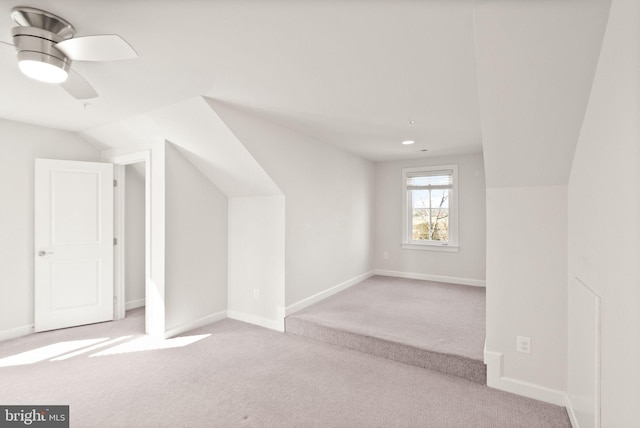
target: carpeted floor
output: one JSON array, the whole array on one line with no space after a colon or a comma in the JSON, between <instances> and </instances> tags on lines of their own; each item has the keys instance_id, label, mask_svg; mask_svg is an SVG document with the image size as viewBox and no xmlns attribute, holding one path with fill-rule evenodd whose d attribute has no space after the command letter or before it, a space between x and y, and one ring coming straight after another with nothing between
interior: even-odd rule
<instances>
[{"instance_id":1,"label":"carpeted floor","mask_svg":"<svg viewBox=\"0 0 640 428\"><path fill-rule=\"evenodd\" d=\"M509 427L570 427L566 411L562 408L491 389L473 382L300 337L286 335L233 320L226 320L200 328L164 344L168 349L152 349L161 345L140 337L144 322L143 312L137 309L125 320L39 334L0 343L0 404L70 404L71 426L80 428L103 427L435 427ZM67 350L94 343L81 341L123 338L111 346L103 346L59 361L50 361L55 355L64 354L63 344L72 345ZM26 352L32 363L19 365L19 355ZM37 347L50 352L34 353ZM90 356L110 349L101 356Z\"/></svg>"},{"instance_id":2,"label":"carpeted floor","mask_svg":"<svg viewBox=\"0 0 640 428\"><path fill-rule=\"evenodd\" d=\"M449 374L458 376L481 383L486 383L486 370L483 360L485 333L485 288L381 276L374 276L286 318L286 333L300 335Z\"/></svg>"}]
</instances>

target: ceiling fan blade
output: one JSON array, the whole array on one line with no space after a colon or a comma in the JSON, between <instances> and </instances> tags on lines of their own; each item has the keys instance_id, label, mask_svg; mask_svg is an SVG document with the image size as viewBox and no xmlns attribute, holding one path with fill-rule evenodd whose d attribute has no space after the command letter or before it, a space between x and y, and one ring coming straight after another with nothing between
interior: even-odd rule
<instances>
[{"instance_id":1,"label":"ceiling fan blade","mask_svg":"<svg viewBox=\"0 0 640 428\"><path fill-rule=\"evenodd\" d=\"M75 98L81 100L86 99L95 98L99 95L94 88L79 74L72 69L70 69L68 79L60 85L71 95Z\"/></svg>"},{"instance_id":2,"label":"ceiling fan blade","mask_svg":"<svg viewBox=\"0 0 640 428\"><path fill-rule=\"evenodd\" d=\"M13 44L0 40L0 44L7 45L5 46L16 47Z\"/></svg>"},{"instance_id":3,"label":"ceiling fan blade","mask_svg":"<svg viewBox=\"0 0 640 428\"><path fill-rule=\"evenodd\" d=\"M61 51L68 57L73 60L84 61L115 61L119 60L132 59L138 56L134 49L123 39L117 35L94 35L92 36L75 37L58 43L54 47Z\"/></svg>"}]
</instances>

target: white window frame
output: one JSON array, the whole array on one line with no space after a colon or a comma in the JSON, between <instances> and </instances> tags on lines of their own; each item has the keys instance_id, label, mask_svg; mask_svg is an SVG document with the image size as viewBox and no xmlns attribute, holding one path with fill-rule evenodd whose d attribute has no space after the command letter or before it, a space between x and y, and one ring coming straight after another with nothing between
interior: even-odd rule
<instances>
[{"instance_id":1,"label":"white window frame","mask_svg":"<svg viewBox=\"0 0 640 428\"><path fill-rule=\"evenodd\" d=\"M402 168L402 202L403 206L402 211L403 220L402 225L402 248L407 249L452 252L458 252L459 248L458 241L458 164L451 164L449 165L440 165L406 168ZM407 175L410 173L430 172L444 170L451 170L453 175L453 182L449 197L449 241L445 242L437 241L415 241L411 239L412 234L410 200L408 196L407 181Z\"/></svg>"}]
</instances>

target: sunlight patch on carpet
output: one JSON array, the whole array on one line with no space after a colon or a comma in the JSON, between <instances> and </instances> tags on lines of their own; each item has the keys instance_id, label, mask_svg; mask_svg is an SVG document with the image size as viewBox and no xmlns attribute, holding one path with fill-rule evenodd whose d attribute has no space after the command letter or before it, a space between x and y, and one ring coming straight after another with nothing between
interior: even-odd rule
<instances>
[{"instance_id":1,"label":"sunlight patch on carpet","mask_svg":"<svg viewBox=\"0 0 640 428\"><path fill-rule=\"evenodd\" d=\"M211 334L202 334L204 335L199 335L179 337L165 340L150 336L141 337L141 338L127 342L94 354L90 355L90 357L114 355L118 354L135 352L177 348L187 346L206 338Z\"/></svg>"},{"instance_id":2,"label":"sunlight patch on carpet","mask_svg":"<svg viewBox=\"0 0 640 428\"><path fill-rule=\"evenodd\" d=\"M89 352L102 347L109 346L115 343L131 338L133 336L129 335L128 336L124 336L117 338L91 346L54 358L49 361L60 361L68 359L73 357L79 355Z\"/></svg>"},{"instance_id":3,"label":"sunlight patch on carpet","mask_svg":"<svg viewBox=\"0 0 640 428\"><path fill-rule=\"evenodd\" d=\"M0 359L0 367L6 367L31 364L45 360L83 348L108 340L110 338L99 338L97 339L92 339L69 341L61 342L49 345Z\"/></svg>"}]
</instances>

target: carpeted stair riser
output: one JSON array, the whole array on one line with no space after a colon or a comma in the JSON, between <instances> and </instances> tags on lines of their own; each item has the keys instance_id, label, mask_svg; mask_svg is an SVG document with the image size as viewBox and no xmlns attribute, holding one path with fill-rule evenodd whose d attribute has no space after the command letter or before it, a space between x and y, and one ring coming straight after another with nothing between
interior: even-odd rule
<instances>
[{"instance_id":1,"label":"carpeted stair riser","mask_svg":"<svg viewBox=\"0 0 640 428\"><path fill-rule=\"evenodd\" d=\"M415 347L378 338L358 334L326 326L291 316L286 318L286 333L310 338L327 343L374 355L392 360L459 377L481 384L486 384L486 367L483 362L460 356L447 354L421 349Z\"/></svg>"}]
</instances>

